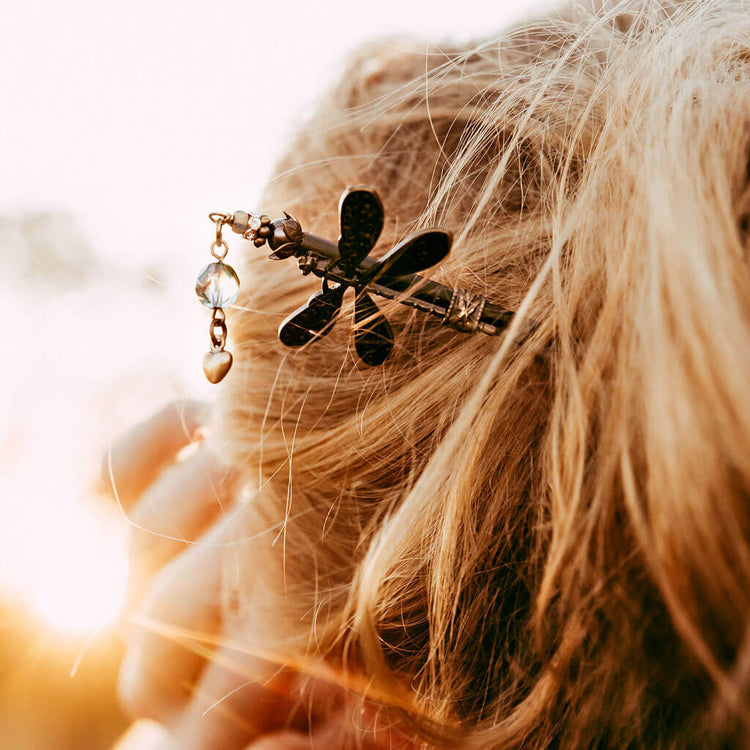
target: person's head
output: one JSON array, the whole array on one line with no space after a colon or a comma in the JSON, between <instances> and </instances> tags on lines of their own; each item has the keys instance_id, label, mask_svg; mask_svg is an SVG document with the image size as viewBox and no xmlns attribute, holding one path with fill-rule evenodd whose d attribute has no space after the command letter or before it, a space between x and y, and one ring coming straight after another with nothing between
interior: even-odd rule
<instances>
[{"instance_id":1,"label":"person's head","mask_svg":"<svg viewBox=\"0 0 750 750\"><path fill-rule=\"evenodd\" d=\"M394 39L363 50L293 144L264 195L263 211L274 216L288 210L316 235L337 236L337 198L349 184L376 188L386 209L381 252L417 228L437 224L454 232L452 254L431 276L449 286L468 288L519 314L502 338L455 332L399 304L382 304L396 332L396 350L382 367L368 368L353 353L350 298L331 334L296 351L277 341L278 323L316 290L292 265L249 257L242 270L243 288L230 327L236 363L223 396L223 453L242 469L257 528L278 530L243 544L237 591L246 628L271 651L320 657L372 680L373 695L391 696L426 737L482 747L684 746L747 741L750 683L750 212L750 14L747 3L726 1L575 6L464 48L430 47ZM531 335L519 335L523 320L536 322Z\"/></svg>"}]
</instances>

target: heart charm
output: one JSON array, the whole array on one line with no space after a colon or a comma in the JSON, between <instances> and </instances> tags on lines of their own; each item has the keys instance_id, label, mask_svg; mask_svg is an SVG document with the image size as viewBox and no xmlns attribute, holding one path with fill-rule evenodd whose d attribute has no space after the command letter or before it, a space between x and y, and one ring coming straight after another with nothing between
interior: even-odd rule
<instances>
[{"instance_id":1,"label":"heart charm","mask_svg":"<svg viewBox=\"0 0 750 750\"><path fill-rule=\"evenodd\" d=\"M232 366L233 358L230 352L221 350L223 351L210 351L205 354L203 360L203 370L208 380L213 384L219 383L226 375Z\"/></svg>"}]
</instances>

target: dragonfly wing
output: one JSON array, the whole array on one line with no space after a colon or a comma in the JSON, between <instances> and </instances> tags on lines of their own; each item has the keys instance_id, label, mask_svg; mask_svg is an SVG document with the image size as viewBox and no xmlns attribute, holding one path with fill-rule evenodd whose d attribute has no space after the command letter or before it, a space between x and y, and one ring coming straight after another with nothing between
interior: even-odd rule
<instances>
[{"instance_id":1,"label":"dragonfly wing","mask_svg":"<svg viewBox=\"0 0 750 750\"><path fill-rule=\"evenodd\" d=\"M406 238L385 255L373 272L374 279L386 279L419 273L439 263L449 254L452 242L452 236L450 232L438 229L432 229L416 233Z\"/></svg>"},{"instance_id":2,"label":"dragonfly wing","mask_svg":"<svg viewBox=\"0 0 750 750\"><path fill-rule=\"evenodd\" d=\"M374 191L360 187L349 187L342 196L339 205L340 228L341 232L338 242L338 248L342 264L348 277L352 278L361 262L369 253L375 245L382 230L384 219L384 211L381 201Z\"/></svg>"},{"instance_id":3,"label":"dragonfly wing","mask_svg":"<svg viewBox=\"0 0 750 750\"><path fill-rule=\"evenodd\" d=\"M393 349L394 337L393 331L389 323L369 294L362 292L357 297L355 301L355 322L357 326L355 333L355 348L359 356L367 365L374 366L381 365L388 357Z\"/></svg>"},{"instance_id":4,"label":"dragonfly wing","mask_svg":"<svg viewBox=\"0 0 750 750\"><path fill-rule=\"evenodd\" d=\"M284 345L291 347L300 347L317 337L325 336L331 329L330 324L339 313L346 287L342 285L335 288L321 291L312 296L306 304L287 317L282 323L279 329L279 338Z\"/></svg>"}]
</instances>

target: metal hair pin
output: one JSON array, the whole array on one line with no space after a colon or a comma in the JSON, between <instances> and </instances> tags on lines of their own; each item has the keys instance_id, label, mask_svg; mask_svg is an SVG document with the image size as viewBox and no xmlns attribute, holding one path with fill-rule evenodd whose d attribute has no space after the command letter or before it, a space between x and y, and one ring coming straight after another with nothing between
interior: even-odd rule
<instances>
[{"instance_id":1,"label":"metal hair pin","mask_svg":"<svg viewBox=\"0 0 750 750\"><path fill-rule=\"evenodd\" d=\"M232 355L224 349L227 334L223 308L236 300L240 283L234 270L223 262L229 248L222 237L222 227L227 225L260 248L266 243L273 252L269 256L273 260L295 257L303 274L313 274L323 280L322 289L282 322L279 331L280 342L290 347L300 347L327 334L340 311L347 288L354 288L355 350L366 365L376 366L384 363L393 349L394 331L370 295L392 299L440 318L444 325L461 332L497 335L507 327L513 316L512 312L487 302L483 296L425 279L417 274L440 263L450 253L452 233L439 228L423 230L407 237L379 259L370 256L383 228L384 212L382 204L375 191L355 186L344 191L339 204L340 234L338 242L332 242L304 231L298 221L288 213L272 222L267 215L238 211L233 214L213 213L208 216L216 226L216 236L210 251L218 261L203 268L196 284L196 291L202 302L213 310L210 332L212 348L204 357L204 371L211 382L218 383L231 368Z\"/></svg>"}]
</instances>

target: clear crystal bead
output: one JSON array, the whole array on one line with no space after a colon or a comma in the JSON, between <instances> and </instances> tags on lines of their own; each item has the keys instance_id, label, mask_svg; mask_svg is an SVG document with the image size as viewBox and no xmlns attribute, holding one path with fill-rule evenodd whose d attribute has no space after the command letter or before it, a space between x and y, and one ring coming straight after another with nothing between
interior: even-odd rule
<instances>
[{"instance_id":1,"label":"clear crystal bead","mask_svg":"<svg viewBox=\"0 0 750 750\"><path fill-rule=\"evenodd\" d=\"M196 281L196 293L202 304L210 308L223 307L233 304L238 297L239 285L239 280L235 271L231 266L220 262L215 262L207 265L201 272Z\"/></svg>"}]
</instances>

